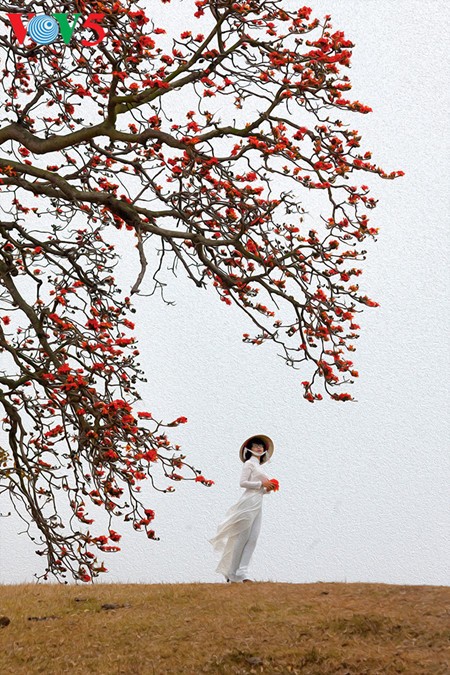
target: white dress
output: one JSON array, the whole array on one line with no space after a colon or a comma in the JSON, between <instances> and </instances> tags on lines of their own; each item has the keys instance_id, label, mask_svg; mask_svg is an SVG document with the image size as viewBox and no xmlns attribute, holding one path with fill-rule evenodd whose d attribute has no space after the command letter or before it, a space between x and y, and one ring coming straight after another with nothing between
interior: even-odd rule
<instances>
[{"instance_id":1,"label":"white dress","mask_svg":"<svg viewBox=\"0 0 450 675\"><path fill-rule=\"evenodd\" d=\"M247 577L247 569L254 549L261 525L262 503L263 495L268 492L261 483L269 478L263 472L259 460L255 455L251 458L244 462L239 485L245 489L238 501L228 509L224 521L218 526L217 533L213 538L207 540L212 544L215 551L222 554L218 565L215 571L222 574L228 579L235 582L240 581Z\"/></svg>"}]
</instances>

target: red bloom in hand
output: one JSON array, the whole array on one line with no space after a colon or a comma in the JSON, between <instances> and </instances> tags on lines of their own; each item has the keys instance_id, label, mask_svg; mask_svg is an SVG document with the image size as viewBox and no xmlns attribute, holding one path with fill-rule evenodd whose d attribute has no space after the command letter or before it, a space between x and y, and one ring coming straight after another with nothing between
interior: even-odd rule
<instances>
[{"instance_id":1,"label":"red bloom in hand","mask_svg":"<svg viewBox=\"0 0 450 675\"><path fill-rule=\"evenodd\" d=\"M270 479L270 483L272 483L273 487L274 492L275 491L279 490L279 483L277 479L273 478L274 479Z\"/></svg>"}]
</instances>

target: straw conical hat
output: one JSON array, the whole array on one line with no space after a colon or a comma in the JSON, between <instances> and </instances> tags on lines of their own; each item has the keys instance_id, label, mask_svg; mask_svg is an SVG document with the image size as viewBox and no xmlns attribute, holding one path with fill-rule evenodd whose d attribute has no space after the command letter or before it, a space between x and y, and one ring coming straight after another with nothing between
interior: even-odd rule
<instances>
[{"instance_id":1,"label":"straw conical hat","mask_svg":"<svg viewBox=\"0 0 450 675\"><path fill-rule=\"evenodd\" d=\"M272 440L267 435L259 434L255 434L248 438L240 447L239 456L242 462L244 462L244 450L248 445L254 438L260 438L265 444L266 454L264 455L261 463L267 462L271 457L273 453L274 449L274 444Z\"/></svg>"}]
</instances>

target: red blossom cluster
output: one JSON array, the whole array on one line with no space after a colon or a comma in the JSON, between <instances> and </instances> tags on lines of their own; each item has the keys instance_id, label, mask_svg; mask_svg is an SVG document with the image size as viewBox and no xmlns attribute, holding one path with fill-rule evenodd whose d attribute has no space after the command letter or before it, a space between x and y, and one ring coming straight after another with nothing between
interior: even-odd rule
<instances>
[{"instance_id":1,"label":"red blossom cluster","mask_svg":"<svg viewBox=\"0 0 450 675\"><path fill-rule=\"evenodd\" d=\"M353 43L339 30L332 30L331 17L313 18L311 7L289 8L277 0L192 0L192 23L171 39L134 0L82 1L82 12L103 12L107 36L104 49L55 41L51 45L17 44L12 34L1 41L3 106L0 112L0 188L3 213L0 230L0 352L6 356L0 395L9 447L0 457L0 490L10 491L30 526L39 529L39 553L47 557L47 571L88 581L106 569L95 552L117 550L114 528L106 536L94 532L95 517L88 510L102 509L110 519L121 518L157 540L150 523L155 515L141 504L146 483L157 489L156 468L172 481L190 480L177 469L191 469L197 483L214 484L177 455L163 429L188 423L183 415L165 425L142 405L137 383L146 379L139 362L132 297L150 282L163 295L165 269L181 269L198 288L213 287L225 306L238 306L255 328L242 339L253 346L275 341L288 366L313 366L314 373L302 382L302 394L309 403L324 399L317 386L335 401L353 401L353 396L335 389L353 383L359 372L345 354L356 350L358 308L379 306L360 287L362 242L379 234L367 215L378 203L369 194L367 174L392 181L404 172L383 170L361 146L361 134L343 119L372 109L348 95L352 85L346 72L351 63ZM109 232L126 236L139 263L133 287L124 293L114 273L120 254L109 240ZM311 189L323 206L319 213L306 215ZM149 281L147 254L149 249L160 258ZM67 497L73 517L66 522L58 501ZM208 31L196 30L196 19L210 20ZM46 10L44 0L36 0L32 11ZM196 106L185 104L196 96Z\"/></svg>"}]
</instances>

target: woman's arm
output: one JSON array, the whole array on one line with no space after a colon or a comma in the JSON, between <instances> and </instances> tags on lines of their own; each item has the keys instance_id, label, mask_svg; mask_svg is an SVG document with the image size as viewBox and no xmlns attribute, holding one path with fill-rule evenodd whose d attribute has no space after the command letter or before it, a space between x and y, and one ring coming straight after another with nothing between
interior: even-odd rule
<instances>
[{"instance_id":1,"label":"woman's arm","mask_svg":"<svg viewBox=\"0 0 450 675\"><path fill-rule=\"evenodd\" d=\"M251 481L249 480L251 473L252 467L249 462L245 462L242 471L240 481L240 487L245 488L256 489L260 489L262 485L262 481L258 480L259 481Z\"/></svg>"}]
</instances>

